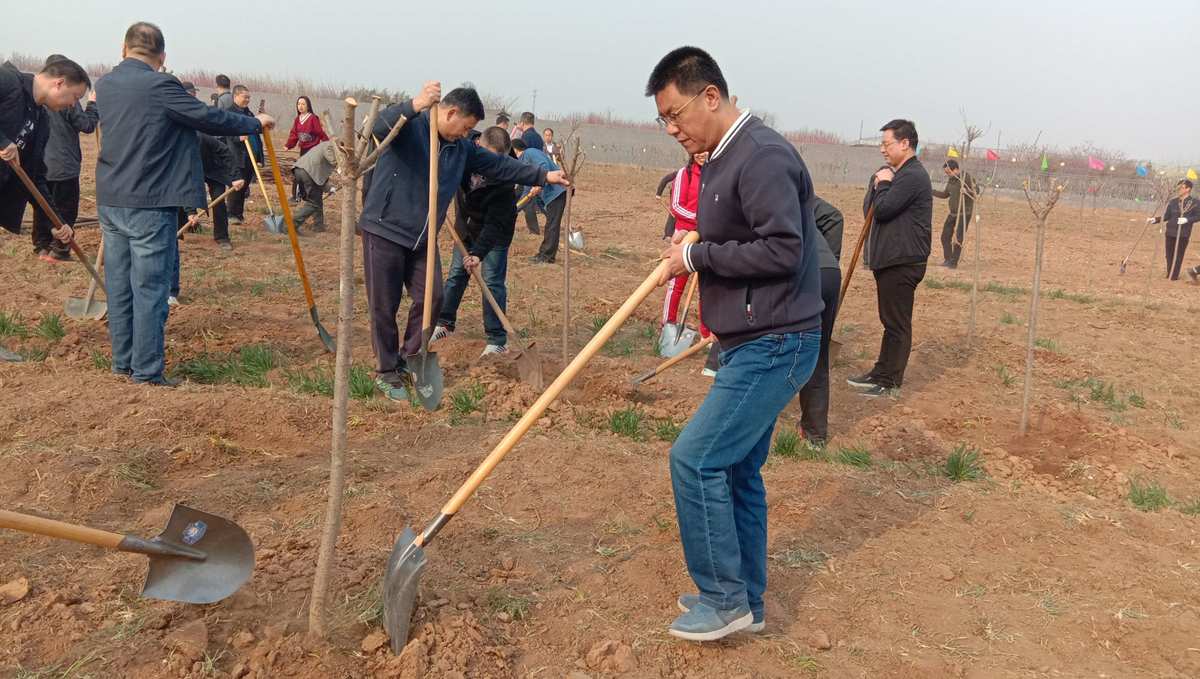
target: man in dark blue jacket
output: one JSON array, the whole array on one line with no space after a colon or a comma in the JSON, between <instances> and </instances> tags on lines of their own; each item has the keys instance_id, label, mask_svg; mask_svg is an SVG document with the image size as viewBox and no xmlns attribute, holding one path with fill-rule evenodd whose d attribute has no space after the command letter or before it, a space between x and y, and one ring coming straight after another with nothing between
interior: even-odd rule
<instances>
[{"instance_id":1,"label":"man in dark blue jacket","mask_svg":"<svg viewBox=\"0 0 1200 679\"><path fill-rule=\"evenodd\" d=\"M408 400L407 387L411 380L404 356L416 354L420 350L425 278L425 266L430 227L439 228L449 206L464 179L475 173L486 179L524 185L568 184L562 172L547 172L507 156L498 155L468 140L468 134L484 116L483 104L473 87L455 88L442 99L440 82L427 82L418 96L382 110L372 133L382 140L401 116L408 121L378 161L358 225L363 233L364 274L372 316L372 339L378 363L376 385L388 399ZM439 102L439 150L437 224L428 225L429 153L429 107ZM401 348L396 317L405 287L412 298L401 356ZM434 275L433 316L437 318L441 300L441 274L439 262Z\"/></svg>"},{"instance_id":2,"label":"man in dark blue jacket","mask_svg":"<svg viewBox=\"0 0 1200 679\"><path fill-rule=\"evenodd\" d=\"M720 366L710 392L670 449L670 470L685 563L699 593L680 595L677 604L684 612L670 626L668 634L693 641L714 641L739 630L760 631L765 626L763 597L767 578L767 502L760 468L766 461L777 416L812 374L819 353L822 300L811 177L794 146L757 118L736 108L719 67L710 55L696 47L681 47L667 54L652 71L645 94L654 97L660 125L691 155L708 151L698 203L699 244L683 244L684 231L662 255L668 262L658 284L691 272L698 272L704 321L721 343Z\"/></svg>"},{"instance_id":3,"label":"man in dark blue jacket","mask_svg":"<svg viewBox=\"0 0 1200 679\"><path fill-rule=\"evenodd\" d=\"M164 330L179 208L202 208L206 205L204 176L197 131L213 135L257 134L275 124L270 116L246 117L209 107L188 93L174 76L160 71L165 61L165 40L158 26L141 21L131 26L124 36L123 61L97 83L97 103L105 136L96 171L97 205L106 248L105 269L113 372L130 376L135 382L172 386L174 382L164 377Z\"/></svg>"},{"instance_id":4,"label":"man in dark blue jacket","mask_svg":"<svg viewBox=\"0 0 1200 679\"><path fill-rule=\"evenodd\" d=\"M514 140L519 139L524 143L525 147L544 152L544 141L541 134L535 128L535 115L531 112L527 111L522 113L515 128L516 133ZM538 206L535 201L530 201L522 209L526 226L530 233L537 234L541 232L537 219Z\"/></svg>"}]
</instances>

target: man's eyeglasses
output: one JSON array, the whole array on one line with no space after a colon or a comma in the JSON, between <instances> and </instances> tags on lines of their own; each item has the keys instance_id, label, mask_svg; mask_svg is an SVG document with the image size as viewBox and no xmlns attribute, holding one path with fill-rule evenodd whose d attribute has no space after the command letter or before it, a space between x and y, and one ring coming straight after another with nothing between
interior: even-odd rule
<instances>
[{"instance_id":1,"label":"man's eyeglasses","mask_svg":"<svg viewBox=\"0 0 1200 679\"><path fill-rule=\"evenodd\" d=\"M704 88L676 110L655 118L656 121L660 127L665 128L669 125L677 125L679 115L696 99L708 88Z\"/></svg>"},{"instance_id":2,"label":"man's eyeglasses","mask_svg":"<svg viewBox=\"0 0 1200 679\"><path fill-rule=\"evenodd\" d=\"M888 149L891 145L896 144L901 142L902 140L893 139L889 141L883 141L879 144L879 148L884 150Z\"/></svg>"}]
</instances>

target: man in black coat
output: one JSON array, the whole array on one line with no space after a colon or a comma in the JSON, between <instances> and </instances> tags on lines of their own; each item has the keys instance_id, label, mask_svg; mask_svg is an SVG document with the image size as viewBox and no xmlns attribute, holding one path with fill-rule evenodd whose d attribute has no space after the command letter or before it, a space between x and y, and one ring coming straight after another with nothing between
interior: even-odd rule
<instances>
[{"instance_id":1,"label":"man in black coat","mask_svg":"<svg viewBox=\"0 0 1200 679\"><path fill-rule=\"evenodd\" d=\"M98 209L106 250L106 281L113 373L130 376L136 383L172 386L176 383L164 377L164 332L179 210L206 206L198 132L222 136L259 133L275 125L271 116L246 117L209 107L187 93L175 77L161 71L166 58L164 36L156 25L139 21L126 30L122 62L97 83L97 102L105 137L97 166L96 183Z\"/></svg>"},{"instance_id":2,"label":"man in black coat","mask_svg":"<svg viewBox=\"0 0 1200 679\"><path fill-rule=\"evenodd\" d=\"M911 349L912 337L912 315L916 288L924 277L931 248L933 191L930 177L914 154L919 140L914 124L909 120L896 119L881 127L883 134L880 150L888 164L872 177L863 205L864 215L873 208L874 221L865 246L869 264L876 281L879 318L884 328L879 356L872 370L864 375L850 378L846 381L867 396L880 396L893 393L901 387Z\"/></svg>"},{"instance_id":3,"label":"man in black coat","mask_svg":"<svg viewBox=\"0 0 1200 679\"><path fill-rule=\"evenodd\" d=\"M8 164L15 162L25 171L41 193L47 197L51 192L46 180L45 151L50 132L48 116L76 105L92 85L85 70L73 61L62 59L46 65L38 74L21 73L10 61L0 65L0 161L0 210L0 225L13 233L19 233L26 205L34 201L24 184ZM54 231L53 236L64 243L69 243L74 233L66 223L66 229Z\"/></svg>"},{"instance_id":4,"label":"man in black coat","mask_svg":"<svg viewBox=\"0 0 1200 679\"><path fill-rule=\"evenodd\" d=\"M228 136L225 140L234 159L234 168L243 183L242 188L230 194L228 201L230 222L241 225L245 220L244 207L246 197L255 176L255 166L263 161L261 145L257 137L249 135ZM228 110L232 113L250 117L254 116L248 107L251 97L250 91L244 85L236 85L232 91L232 105ZM226 249L231 249L227 234L222 247ZM247 139L254 152L252 156L246 147Z\"/></svg>"},{"instance_id":5,"label":"man in black coat","mask_svg":"<svg viewBox=\"0 0 1200 679\"><path fill-rule=\"evenodd\" d=\"M80 194L80 176L82 157L78 135L91 133L96 129L99 117L94 102L94 91L85 109L78 103L65 109L51 113L48 117L49 133L45 151L46 182L50 192L46 198L65 224L74 226L78 213ZM41 259L52 263L69 262L71 258L69 247L53 238L51 232L53 225L49 217L39 210L34 210L33 243L35 251ZM63 55L56 54L47 58L46 64L67 58Z\"/></svg>"},{"instance_id":6,"label":"man in black coat","mask_svg":"<svg viewBox=\"0 0 1200 679\"><path fill-rule=\"evenodd\" d=\"M1200 218L1200 202L1191 196L1193 182L1185 178L1176 184L1177 196L1169 202L1162 217L1152 217L1147 220L1150 224L1162 222L1165 226L1164 230L1166 242L1167 277L1171 280L1178 280L1180 270L1189 241L1194 222ZM1188 269L1188 274L1194 283L1198 280L1197 268Z\"/></svg>"}]
</instances>

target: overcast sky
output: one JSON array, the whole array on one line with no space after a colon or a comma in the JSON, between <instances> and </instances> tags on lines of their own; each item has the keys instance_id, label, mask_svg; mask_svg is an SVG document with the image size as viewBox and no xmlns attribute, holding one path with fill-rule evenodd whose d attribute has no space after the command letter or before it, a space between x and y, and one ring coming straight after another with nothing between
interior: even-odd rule
<instances>
[{"instance_id":1,"label":"overcast sky","mask_svg":"<svg viewBox=\"0 0 1200 679\"><path fill-rule=\"evenodd\" d=\"M517 110L529 108L535 88L539 114L594 111L651 120L656 112L642 93L649 70L666 51L681 44L695 44L715 55L740 103L775 113L780 128L819 127L855 140L861 122L871 131L893 116L914 118L923 140L949 143L962 136L960 109L989 132L983 144L1030 142L1041 132L1041 142L1063 148L1086 142L1169 164L1200 161L1200 82L1196 58L1200 0L1159 2L1027 0L992 2L761 2L757 0L622 2L427 2L374 0L270 3L221 0L197 2L78 2L40 0L5 3L3 50L42 55L58 51L85 63L116 62L124 30L134 19L156 22L166 34L169 69L209 68L414 91L427 78L450 85L469 80L484 92L518 97Z\"/></svg>"}]
</instances>

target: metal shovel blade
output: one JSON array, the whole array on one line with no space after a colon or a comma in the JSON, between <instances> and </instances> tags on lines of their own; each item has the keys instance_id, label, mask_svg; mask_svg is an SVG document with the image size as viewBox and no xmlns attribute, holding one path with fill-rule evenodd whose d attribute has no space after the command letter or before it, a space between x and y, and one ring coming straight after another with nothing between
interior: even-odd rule
<instances>
[{"instance_id":1,"label":"metal shovel blade","mask_svg":"<svg viewBox=\"0 0 1200 679\"><path fill-rule=\"evenodd\" d=\"M395 654L399 654L407 643L412 614L418 593L419 579L427 564L426 554L422 548L414 544L415 535L411 528L406 527L397 541L390 555L384 577L383 592L383 607L384 627L389 637L391 650Z\"/></svg>"},{"instance_id":2,"label":"metal shovel blade","mask_svg":"<svg viewBox=\"0 0 1200 679\"><path fill-rule=\"evenodd\" d=\"M287 230L283 216L279 215L269 214L264 218L264 222L268 231L269 232L275 234L286 234Z\"/></svg>"},{"instance_id":3,"label":"metal shovel blade","mask_svg":"<svg viewBox=\"0 0 1200 679\"><path fill-rule=\"evenodd\" d=\"M571 248L582 252L585 248L585 242L583 232L577 230L569 233L568 238L568 242Z\"/></svg>"},{"instance_id":4,"label":"metal shovel blade","mask_svg":"<svg viewBox=\"0 0 1200 679\"><path fill-rule=\"evenodd\" d=\"M237 591L251 576L255 561L253 545L247 533L239 526L224 518L177 504L163 533L147 542L161 544L166 550L197 550L205 555L202 560L174 555L149 555L149 569L142 595L147 597L196 604L207 604L222 600Z\"/></svg>"},{"instance_id":5,"label":"metal shovel blade","mask_svg":"<svg viewBox=\"0 0 1200 679\"><path fill-rule=\"evenodd\" d=\"M443 391L443 377L436 353L424 349L409 359L409 367L413 374L414 382L414 389L417 399L424 408L429 411L436 410L440 404Z\"/></svg>"},{"instance_id":6,"label":"metal shovel blade","mask_svg":"<svg viewBox=\"0 0 1200 679\"><path fill-rule=\"evenodd\" d=\"M107 309L107 303L92 298L90 305L87 299L83 298L68 298L65 303L64 312L70 318L100 320L106 315Z\"/></svg>"},{"instance_id":7,"label":"metal shovel blade","mask_svg":"<svg viewBox=\"0 0 1200 679\"><path fill-rule=\"evenodd\" d=\"M319 319L317 310L315 305L309 308L311 318L318 332L319 337L328 352L332 353L336 353L336 344L334 339L324 327Z\"/></svg>"},{"instance_id":8,"label":"metal shovel blade","mask_svg":"<svg viewBox=\"0 0 1200 679\"><path fill-rule=\"evenodd\" d=\"M690 328L682 327L678 324L666 324L663 328L659 343L659 352L662 357L671 358L681 353L693 344L697 336L696 331Z\"/></svg>"},{"instance_id":9,"label":"metal shovel blade","mask_svg":"<svg viewBox=\"0 0 1200 679\"><path fill-rule=\"evenodd\" d=\"M541 361L532 341L523 351L518 351L515 360L519 377L522 381L531 386L536 390L542 390L544 386L544 379Z\"/></svg>"}]
</instances>

